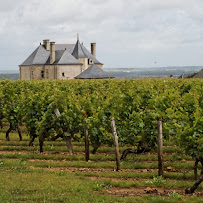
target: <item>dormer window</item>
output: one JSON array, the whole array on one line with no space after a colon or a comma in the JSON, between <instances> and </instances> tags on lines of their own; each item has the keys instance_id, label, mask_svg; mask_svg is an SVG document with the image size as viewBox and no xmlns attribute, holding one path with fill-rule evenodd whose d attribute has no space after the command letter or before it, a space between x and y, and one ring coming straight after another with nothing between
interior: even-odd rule
<instances>
[{"instance_id":1,"label":"dormer window","mask_svg":"<svg viewBox=\"0 0 203 203\"><path fill-rule=\"evenodd\" d=\"M88 59L88 64L90 65L94 64L94 63L93 59Z\"/></svg>"}]
</instances>

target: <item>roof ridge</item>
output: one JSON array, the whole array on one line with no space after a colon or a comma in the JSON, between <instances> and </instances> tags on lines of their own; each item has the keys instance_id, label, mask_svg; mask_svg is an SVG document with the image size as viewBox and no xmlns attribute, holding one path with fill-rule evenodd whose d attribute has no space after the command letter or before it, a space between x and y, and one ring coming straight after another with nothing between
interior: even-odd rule
<instances>
[{"instance_id":1,"label":"roof ridge","mask_svg":"<svg viewBox=\"0 0 203 203\"><path fill-rule=\"evenodd\" d=\"M55 44L58 45L76 45L74 43L72 44Z\"/></svg>"}]
</instances>

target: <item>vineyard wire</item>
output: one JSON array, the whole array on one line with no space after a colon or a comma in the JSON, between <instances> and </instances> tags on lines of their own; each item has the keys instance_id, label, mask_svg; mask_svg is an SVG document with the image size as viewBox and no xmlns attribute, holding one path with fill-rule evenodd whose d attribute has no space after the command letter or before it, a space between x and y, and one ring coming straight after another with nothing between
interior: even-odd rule
<instances>
[{"instance_id":1,"label":"vineyard wire","mask_svg":"<svg viewBox=\"0 0 203 203\"><path fill-rule=\"evenodd\" d=\"M143 155L145 153L146 149L146 147L140 155L139 153L140 156L135 163L135 165L140 161L141 157L141 155ZM151 144L152 140L150 140L147 145L149 146Z\"/></svg>"}]
</instances>

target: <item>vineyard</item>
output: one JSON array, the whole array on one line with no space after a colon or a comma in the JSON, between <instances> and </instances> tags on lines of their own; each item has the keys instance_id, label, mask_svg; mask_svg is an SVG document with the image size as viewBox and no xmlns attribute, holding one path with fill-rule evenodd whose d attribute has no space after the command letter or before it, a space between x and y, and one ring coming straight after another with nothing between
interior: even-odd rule
<instances>
[{"instance_id":1,"label":"vineyard","mask_svg":"<svg viewBox=\"0 0 203 203\"><path fill-rule=\"evenodd\" d=\"M203 81L199 79L183 80L165 79L116 80L82 80L60 81L20 81L0 80L0 123L1 127L0 140L0 167L1 179L0 187L3 192L0 196L0 202L9 202L28 201L30 197L33 202L66 202L71 198L73 202L175 202L179 200L194 202L201 202L203 195L203 144ZM157 118L162 119L163 137L163 175L158 177L158 158ZM121 157L120 170L116 171L114 142L111 121L114 117L116 130L118 137L120 157ZM87 142L90 142L90 154L87 161ZM50 195L46 194L49 189ZM81 194L80 198L77 193Z\"/></svg>"}]
</instances>

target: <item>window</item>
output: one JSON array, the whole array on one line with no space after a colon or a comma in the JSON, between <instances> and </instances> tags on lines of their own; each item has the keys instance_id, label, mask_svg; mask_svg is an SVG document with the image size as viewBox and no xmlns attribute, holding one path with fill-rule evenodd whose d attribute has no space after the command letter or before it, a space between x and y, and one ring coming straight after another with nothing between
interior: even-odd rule
<instances>
[{"instance_id":1,"label":"window","mask_svg":"<svg viewBox=\"0 0 203 203\"><path fill-rule=\"evenodd\" d=\"M94 63L93 59L88 59L88 64L90 65Z\"/></svg>"},{"instance_id":2,"label":"window","mask_svg":"<svg viewBox=\"0 0 203 203\"><path fill-rule=\"evenodd\" d=\"M44 78L44 71L41 71L41 78Z\"/></svg>"},{"instance_id":3,"label":"window","mask_svg":"<svg viewBox=\"0 0 203 203\"><path fill-rule=\"evenodd\" d=\"M62 76L65 77L65 73L63 72L62 71Z\"/></svg>"}]
</instances>

